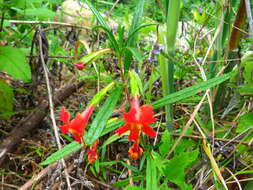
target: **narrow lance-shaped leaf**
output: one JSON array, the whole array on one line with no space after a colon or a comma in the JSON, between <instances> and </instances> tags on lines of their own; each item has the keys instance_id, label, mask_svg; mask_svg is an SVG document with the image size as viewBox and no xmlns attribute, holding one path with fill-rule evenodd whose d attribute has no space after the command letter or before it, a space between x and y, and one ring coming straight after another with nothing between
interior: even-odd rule
<instances>
[{"instance_id":1,"label":"narrow lance-shaped leaf","mask_svg":"<svg viewBox=\"0 0 253 190\"><path fill-rule=\"evenodd\" d=\"M64 157L80 149L80 148L84 146L80 144L79 143L74 141L68 145L67 145L58 151L54 153L50 156L44 161L40 164L43 165L47 165L59 160ZM91 105L95 106L106 94L114 85L114 82L112 82L94 96L94 97L89 104L89 106ZM106 118L106 120L105 123L107 120ZM86 139L85 140L86 142Z\"/></svg>"},{"instance_id":2,"label":"narrow lance-shaped leaf","mask_svg":"<svg viewBox=\"0 0 253 190\"><path fill-rule=\"evenodd\" d=\"M75 152L83 147L84 146L75 141L73 141L73 142L67 145L58 151L49 156L46 160L40 163L40 165L48 165L63 158L68 155L74 152Z\"/></svg>"},{"instance_id":3,"label":"narrow lance-shaped leaf","mask_svg":"<svg viewBox=\"0 0 253 190\"><path fill-rule=\"evenodd\" d=\"M119 99L122 89L123 88L119 87L114 90L114 91L108 98L104 104L100 109L92 123L92 124L88 132L88 133L85 134L85 138L84 138L87 145L92 145L101 135L106 125L107 121L115 108L116 104Z\"/></svg>"},{"instance_id":4,"label":"narrow lance-shaped leaf","mask_svg":"<svg viewBox=\"0 0 253 190\"><path fill-rule=\"evenodd\" d=\"M113 81L112 83L111 83L97 93L93 98L89 104L90 105L97 105L99 102L106 94L115 84Z\"/></svg>"},{"instance_id":5,"label":"narrow lance-shaped leaf","mask_svg":"<svg viewBox=\"0 0 253 190\"><path fill-rule=\"evenodd\" d=\"M182 90L169 95L154 102L152 105L154 109L157 109L163 106L179 101L189 97L196 94L200 91L206 90L215 86L229 79L231 75L229 72L228 74L224 74L218 77L205 81L193 86L189 87L186 88Z\"/></svg>"},{"instance_id":6,"label":"narrow lance-shaped leaf","mask_svg":"<svg viewBox=\"0 0 253 190\"><path fill-rule=\"evenodd\" d=\"M91 53L82 57L79 61L82 62L84 62L86 65L89 64L97 59L103 55L107 53L111 52L111 49L107 48L105 49L99 50Z\"/></svg>"},{"instance_id":7,"label":"narrow lance-shaped leaf","mask_svg":"<svg viewBox=\"0 0 253 190\"><path fill-rule=\"evenodd\" d=\"M147 184L146 189L148 190L152 190L157 189L157 185L158 183L157 178L158 180L157 175L157 169L155 165L155 163L151 156L152 155L147 155L147 161L146 178Z\"/></svg>"}]
</instances>

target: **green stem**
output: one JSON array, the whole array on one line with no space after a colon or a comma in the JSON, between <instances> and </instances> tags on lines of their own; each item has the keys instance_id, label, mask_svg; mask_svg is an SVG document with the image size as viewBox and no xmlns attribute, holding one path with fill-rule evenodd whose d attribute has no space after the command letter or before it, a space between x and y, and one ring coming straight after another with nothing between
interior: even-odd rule
<instances>
[{"instance_id":1,"label":"green stem","mask_svg":"<svg viewBox=\"0 0 253 190\"><path fill-rule=\"evenodd\" d=\"M124 66L123 59L122 57L118 57L119 63L120 68L121 76L123 83L125 91L126 98L129 103L130 105L131 103L130 96L128 88L125 77L124 70Z\"/></svg>"},{"instance_id":2,"label":"green stem","mask_svg":"<svg viewBox=\"0 0 253 190\"><path fill-rule=\"evenodd\" d=\"M179 0L170 0L168 5L167 16L167 24L166 39L166 43L167 41L166 47L168 55L173 56L174 56L175 44L177 31L180 12L180 7L181 1ZM161 70L161 74L163 85L163 95L166 96L174 92L174 63L171 61L163 61L163 65L162 63L160 68L165 70ZM170 128L171 128L173 121L173 108L171 104L165 107L166 116L166 120L169 127Z\"/></svg>"}]
</instances>

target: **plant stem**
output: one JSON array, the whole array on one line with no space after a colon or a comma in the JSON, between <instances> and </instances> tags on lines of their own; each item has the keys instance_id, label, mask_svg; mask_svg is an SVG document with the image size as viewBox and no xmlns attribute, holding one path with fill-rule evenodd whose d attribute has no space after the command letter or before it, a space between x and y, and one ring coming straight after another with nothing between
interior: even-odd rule
<instances>
[{"instance_id":1,"label":"plant stem","mask_svg":"<svg viewBox=\"0 0 253 190\"><path fill-rule=\"evenodd\" d=\"M167 24L166 39L166 43L167 53L171 56L175 55L174 54L175 44L177 31L180 12L180 5L181 1L179 0L170 0L169 3L167 13ZM160 68L165 70L161 70L161 75L163 83L163 96L166 96L174 92L174 63L171 61L163 61ZM169 128L171 128L173 121L173 109L172 105L168 105L165 107L166 117L166 121L168 125Z\"/></svg>"},{"instance_id":2,"label":"plant stem","mask_svg":"<svg viewBox=\"0 0 253 190\"><path fill-rule=\"evenodd\" d=\"M119 57L118 60L119 60L119 64L121 75L121 76L123 83L125 91L126 98L129 103L130 104L131 104L129 91L127 85L125 77L124 70L123 58L121 57Z\"/></svg>"}]
</instances>

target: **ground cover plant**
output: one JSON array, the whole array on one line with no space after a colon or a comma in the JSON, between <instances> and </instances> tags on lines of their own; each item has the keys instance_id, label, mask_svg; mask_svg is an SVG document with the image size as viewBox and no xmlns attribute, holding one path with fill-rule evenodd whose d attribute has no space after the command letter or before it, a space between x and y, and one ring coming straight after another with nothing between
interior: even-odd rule
<instances>
[{"instance_id":1,"label":"ground cover plant","mask_svg":"<svg viewBox=\"0 0 253 190\"><path fill-rule=\"evenodd\" d=\"M253 84L252 79L253 62L252 41L253 34L252 3L248 0L127 0L91 0L1 0L0 5L1 9L0 30L0 183L1 189L98 189L151 190L193 190L222 189L229 190L240 189L249 190L253 189L252 174L253 119L252 106Z\"/></svg>"}]
</instances>

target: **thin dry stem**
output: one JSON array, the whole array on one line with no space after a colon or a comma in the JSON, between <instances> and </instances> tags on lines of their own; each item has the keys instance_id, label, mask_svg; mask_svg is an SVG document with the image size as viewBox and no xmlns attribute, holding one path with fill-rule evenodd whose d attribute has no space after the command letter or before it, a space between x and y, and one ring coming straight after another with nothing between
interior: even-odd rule
<instances>
[{"instance_id":1,"label":"thin dry stem","mask_svg":"<svg viewBox=\"0 0 253 190\"><path fill-rule=\"evenodd\" d=\"M56 123L54 112L54 108L52 94L48 73L48 71L47 67L45 63L42 48L42 44L41 31L42 30L38 29L39 47L40 57L44 72L45 76L46 83L48 94L49 103L50 115L52 121L54 133L56 140L59 151L62 147L60 140L58 130ZM66 169L64 169L64 171L68 187L69 190L73 189L71 187L69 176L69 175ZM63 165L64 168L66 168L66 164L64 160L65 159L61 159L61 161Z\"/></svg>"}]
</instances>

